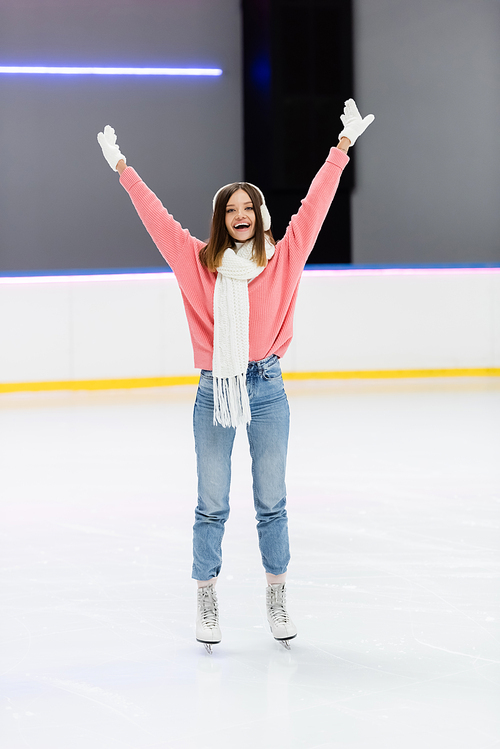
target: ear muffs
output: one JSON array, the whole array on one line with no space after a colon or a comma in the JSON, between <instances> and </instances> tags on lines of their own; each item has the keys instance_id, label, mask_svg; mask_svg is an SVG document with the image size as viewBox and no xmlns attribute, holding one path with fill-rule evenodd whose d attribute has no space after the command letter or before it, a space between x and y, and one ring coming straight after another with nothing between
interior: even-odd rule
<instances>
[{"instance_id":1,"label":"ear muffs","mask_svg":"<svg viewBox=\"0 0 500 749\"><path fill-rule=\"evenodd\" d=\"M251 183L247 183L256 189L260 196L262 200L261 209L261 213L263 221L263 227L264 231L268 231L271 227L271 217L268 209L265 202L264 196L261 190L256 186ZM220 192L234 183L230 183L222 187L218 190L213 199L213 211L215 210L215 206L217 198Z\"/></svg>"}]
</instances>

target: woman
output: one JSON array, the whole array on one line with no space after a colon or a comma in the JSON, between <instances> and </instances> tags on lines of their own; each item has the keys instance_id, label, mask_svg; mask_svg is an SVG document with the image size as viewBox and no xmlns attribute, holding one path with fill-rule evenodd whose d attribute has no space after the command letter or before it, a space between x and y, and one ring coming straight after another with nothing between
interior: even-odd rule
<instances>
[{"instance_id":1,"label":"woman","mask_svg":"<svg viewBox=\"0 0 500 749\"><path fill-rule=\"evenodd\" d=\"M316 176L297 214L293 216L283 239L275 243L270 228L272 222L261 191L250 183L236 182L219 189L214 198L211 231L208 244L194 238L176 222L127 162L117 146L115 131L109 125L97 136L105 157L119 176L148 232L173 271L180 286L193 345L195 366L202 371L194 408L194 430L198 478L198 496L193 533L193 576L198 586L196 637L211 653L211 646L221 641L215 586L222 562L221 544L229 509L231 454L237 425L246 424L252 462L253 488L259 544L267 581L266 602L268 620L273 636L285 645L298 633L286 610L285 581L290 557L286 508L285 471L289 422L289 412L279 361L291 342L293 314L302 271L334 196L344 167L348 164L347 150L374 119L372 114L362 119L352 98L345 105L339 141Z\"/></svg>"}]
</instances>

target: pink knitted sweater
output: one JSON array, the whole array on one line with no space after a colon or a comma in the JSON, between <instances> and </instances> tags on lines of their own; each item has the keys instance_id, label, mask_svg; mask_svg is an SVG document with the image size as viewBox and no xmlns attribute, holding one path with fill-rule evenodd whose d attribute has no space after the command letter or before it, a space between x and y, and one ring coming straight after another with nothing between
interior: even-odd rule
<instances>
[{"instance_id":1,"label":"pink knitted sweater","mask_svg":"<svg viewBox=\"0 0 500 749\"><path fill-rule=\"evenodd\" d=\"M342 151L334 147L313 181L297 214L293 216L283 239L277 242L274 255L263 272L249 283L250 318L249 323L249 361L261 360L272 354L282 357L290 344L293 332L293 317L299 284L304 265L312 249L337 189L342 171L350 160ZM213 302L216 274L205 269L199 261L199 250L205 243L191 236L167 211L156 196L143 182L133 168L127 167L121 175L120 182L127 191L141 219L156 245L176 276L184 302L194 353L194 367L202 369L212 370L214 322Z\"/></svg>"}]
</instances>

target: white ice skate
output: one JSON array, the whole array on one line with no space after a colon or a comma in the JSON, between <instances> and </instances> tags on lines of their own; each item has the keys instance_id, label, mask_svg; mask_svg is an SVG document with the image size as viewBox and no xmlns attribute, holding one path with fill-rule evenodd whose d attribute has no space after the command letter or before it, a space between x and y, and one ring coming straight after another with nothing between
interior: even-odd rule
<instances>
[{"instance_id":1,"label":"white ice skate","mask_svg":"<svg viewBox=\"0 0 500 749\"><path fill-rule=\"evenodd\" d=\"M215 585L211 584L197 589L197 610L196 633L196 640L204 644L208 653L212 655L212 645L217 644L221 641L221 633L219 625L219 618L217 597L214 586Z\"/></svg>"},{"instance_id":2,"label":"white ice skate","mask_svg":"<svg viewBox=\"0 0 500 749\"><path fill-rule=\"evenodd\" d=\"M267 618L270 626L271 632L276 640L280 642L286 649L290 649L289 641L297 636L297 629L287 613L286 606L286 596L285 583L268 585L266 592L266 600Z\"/></svg>"}]
</instances>

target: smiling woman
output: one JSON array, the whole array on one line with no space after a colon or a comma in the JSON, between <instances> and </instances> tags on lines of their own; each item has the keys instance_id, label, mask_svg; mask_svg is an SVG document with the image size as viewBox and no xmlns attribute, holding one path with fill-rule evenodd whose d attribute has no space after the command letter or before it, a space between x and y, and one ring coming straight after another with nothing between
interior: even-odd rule
<instances>
[{"instance_id":1,"label":"smiling woman","mask_svg":"<svg viewBox=\"0 0 500 749\"><path fill-rule=\"evenodd\" d=\"M271 232L271 218L260 190L248 182L235 182L221 188L214 197L210 238L207 244L195 238L173 218L133 169L128 166L118 147L114 130L108 126L97 136L107 162L117 172L150 235L175 274L182 293L197 366L201 371L193 418L198 474L198 503L195 511L192 576L198 583L197 641L204 643L208 651L221 640L215 584L222 565L222 540L229 511L231 456L237 426L246 426L252 460L253 489L260 551L268 585L266 595L267 617L273 637L286 646L298 633L286 609L285 580L290 558L286 501L285 473L289 427L289 410L279 361L291 342L294 312L302 271L334 197L343 171L348 162L347 151L374 118L371 114L362 119L353 100L347 100L341 120L344 126L337 147L333 146L281 241L275 242Z\"/></svg>"}]
</instances>

